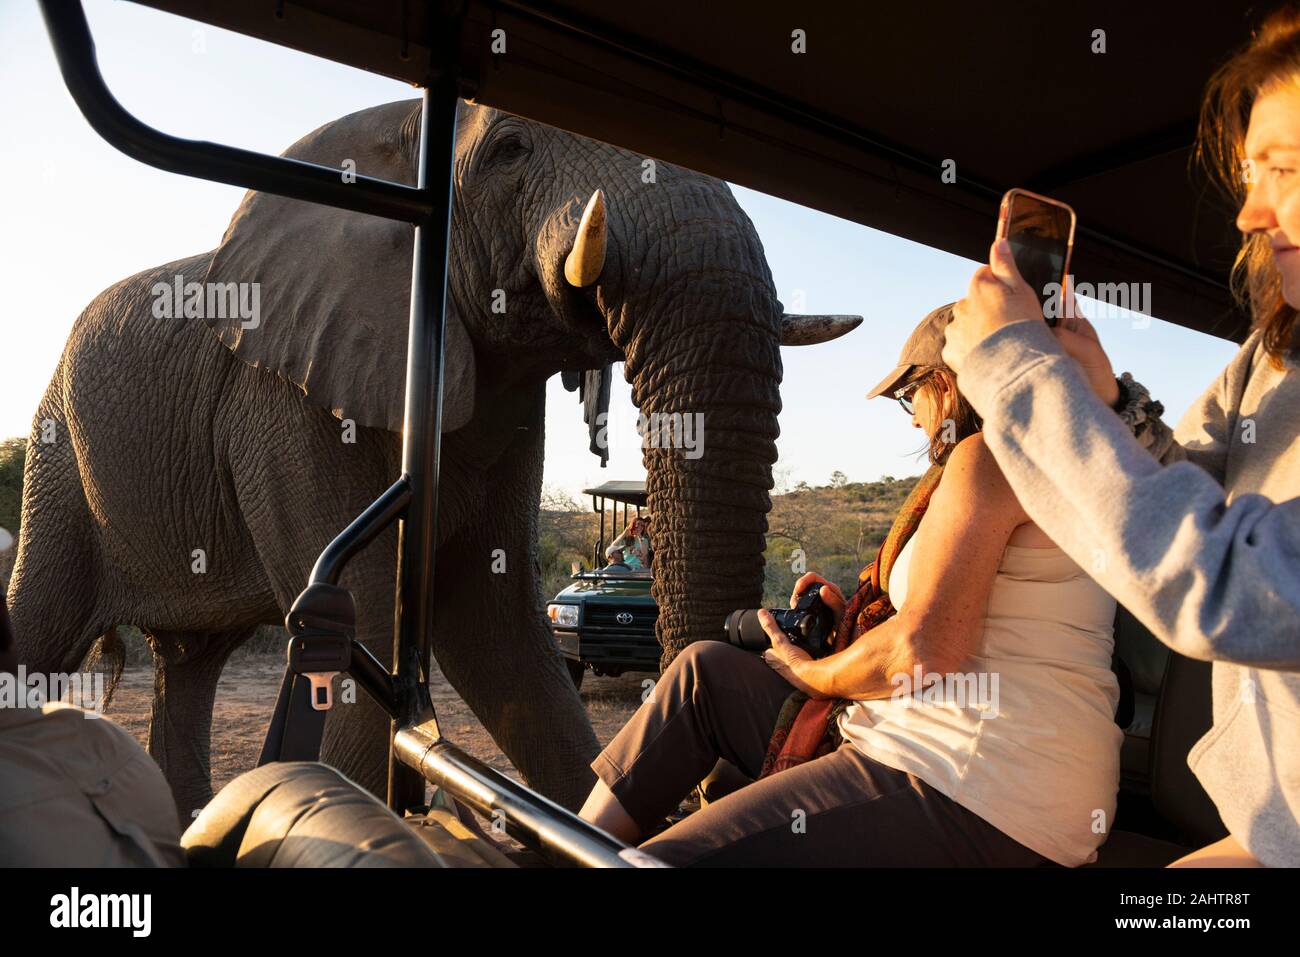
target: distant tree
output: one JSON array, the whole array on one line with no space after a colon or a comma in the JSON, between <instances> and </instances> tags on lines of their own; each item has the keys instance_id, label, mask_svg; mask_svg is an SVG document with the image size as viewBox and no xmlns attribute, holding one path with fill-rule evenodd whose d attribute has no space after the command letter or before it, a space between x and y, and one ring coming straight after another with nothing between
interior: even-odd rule
<instances>
[{"instance_id":1,"label":"distant tree","mask_svg":"<svg viewBox=\"0 0 1300 957\"><path fill-rule=\"evenodd\" d=\"M836 470L831 473L830 480L831 486L835 488L841 488L848 484L848 478L843 472Z\"/></svg>"},{"instance_id":2,"label":"distant tree","mask_svg":"<svg viewBox=\"0 0 1300 957\"><path fill-rule=\"evenodd\" d=\"M893 476L887 475L882 475L880 482L885 483L891 484L897 481Z\"/></svg>"},{"instance_id":3,"label":"distant tree","mask_svg":"<svg viewBox=\"0 0 1300 957\"><path fill-rule=\"evenodd\" d=\"M592 557L591 551L598 535L599 518L586 503L580 502L563 489L545 487L541 494L538 535L538 561L542 578L544 597L548 599L569 583L572 565L576 562L590 564Z\"/></svg>"},{"instance_id":4,"label":"distant tree","mask_svg":"<svg viewBox=\"0 0 1300 957\"><path fill-rule=\"evenodd\" d=\"M27 440L23 438L11 438L0 442L0 525L13 533L17 532L20 520L23 473Z\"/></svg>"},{"instance_id":5,"label":"distant tree","mask_svg":"<svg viewBox=\"0 0 1300 957\"><path fill-rule=\"evenodd\" d=\"M22 485L26 446L26 438L12 438L0 442L0 526L16 535L20 522ZM6 587L11 573L16 555L16 545L7 551L0 553L0 586Z\"/></svg>"}]
</instances>

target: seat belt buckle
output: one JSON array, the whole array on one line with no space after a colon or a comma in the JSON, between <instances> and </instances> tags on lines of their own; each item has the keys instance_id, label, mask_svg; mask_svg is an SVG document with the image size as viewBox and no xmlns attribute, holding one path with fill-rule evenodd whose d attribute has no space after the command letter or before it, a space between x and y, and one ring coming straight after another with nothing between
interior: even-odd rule
<instances>
[{"instance_id":1,"label":"seat belt buckle","mask_svg":"<svg viewBox=\"0 0 1300 957\"><path fill-rule=\"evenodd\" d=\"M303 592L285 619L290 636L288 664L291 671L308 679L311 708L317 711L328 711L333 706L332 679L340 673L347 671L351 663L351 645L355 629L355 613L350 593L336 586L313 584Z\"/></svg>"},{"instance_id":2,"label":"seat belt buckle","mask_svg":"<svg viewBox=\"0 0 1300 957\"><path fill-rule=\"evenodd\" d=\"M329 710L333 705L332 690L332 679L340 672L314 672L302 674L309 682L310 703L313 709L320 711Z\"/></svg>"},{"instance_id":3,"label":"seat belt buckle","mask_svg":"<svg viewBox=\"0 0 1300 957\"><path fill-rule=\"evenodd\" d=\"M295 673L308 680L310 688L310 698L312 709L320 711L329 710L333 705L332 678L350 667L351 639L350 635L313 630L292 636L289 653L289 667Z\"/></svg>"}]
</instances>

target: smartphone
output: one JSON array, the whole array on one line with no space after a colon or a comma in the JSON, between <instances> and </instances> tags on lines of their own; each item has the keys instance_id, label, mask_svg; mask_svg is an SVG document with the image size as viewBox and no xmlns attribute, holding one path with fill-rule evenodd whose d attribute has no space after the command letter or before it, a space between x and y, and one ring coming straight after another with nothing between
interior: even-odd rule
<instances>
[{"instance_id":1,"label":"smartphone","mask_svg":"<svg viewBox=\"0 0 1300 957\"><path fill-rule=\"evenodd\" d=\"M997 237L1008 239L1018 271L1038 296L1048 325L1055 326L1063 305L1056 292L1063 289L1070 263L1076 220L1074 211L1065 203L1015 187L1005 194L1000 207Z\"/></svg>"}]
</instances>

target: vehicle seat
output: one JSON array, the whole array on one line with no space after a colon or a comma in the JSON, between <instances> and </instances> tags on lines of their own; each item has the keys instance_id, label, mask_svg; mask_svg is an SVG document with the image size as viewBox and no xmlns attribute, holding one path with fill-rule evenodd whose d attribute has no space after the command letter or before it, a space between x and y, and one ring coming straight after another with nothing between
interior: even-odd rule
<instances>
[{"instance_id":1,"label":"vehicle seat","mask_svg":"<svg viewBox=\"0 0 1300 957\"><path fill-rule=\"evenodd\" d=\"M1217 841L1228 833L1212 801L1188 766L1187 757L1193 745L1212 726L1211 663L1191 659L1168 650L1123 608L1116 620L1116 653L1125 661L1133 678L1136 702L1134 720L1126 730L1121 753L1121 789L1127 784L1147 785L1154 810L1171 826L1182 843L1174 843L1127 831L1115 830L1100 850L1094 867L1163 867L1193 849ZM1162 662L1157 695L1151 700L1150 677L1158 662ZM1143 724L1146 711L1150 714L1149 728Z\"/></svg>"},{"instance_id":2,"label":"vehicle seat","mask_svg":"<svg viewBox=\"0 0 1300 957\"><path fill-rule=\"evenodd\" d=\"M1125 733L1121 748L1121 785L1124 789L1149 794L1151 755L1151 737L1156 707L1170 654L1169 649L1155 638L1126 608L1118 606L1114 625L1115 669L1123 681L1126 673L1128 687L1131 691L1132 713L1119 722Z\"/></svg>"},{"instance_id":3,"label":"vehicle seat","mask_svg":"<svg viewBox=\"0 0 1300 957\"><path fill-rule=\"evenodd\" d=\"M312 762L276 762L259 767L234 779L219 792L182 836L181 844L191 867L513 867L499 850L470 831L453 813L443 808L403 821L382 803L329 766Z\"/></svg>"}]
</instances>

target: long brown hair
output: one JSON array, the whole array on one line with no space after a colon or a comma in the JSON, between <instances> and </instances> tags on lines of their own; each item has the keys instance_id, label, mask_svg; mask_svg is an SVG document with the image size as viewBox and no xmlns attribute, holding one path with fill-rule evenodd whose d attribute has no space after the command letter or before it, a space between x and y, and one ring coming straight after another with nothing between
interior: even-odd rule
<instances>
[{"instance_id":1,"label":"long brown hair","mask_svg":"<svg viewBox=\"0 0 1300 957\"><path fill-rule=\"evenodd\" d=\"M1300 8L1290 6L1274 11L1261 25L1250 42L1214 73L1209 82L1202 105L1197 136L1196 159L1239 207L1245 200L1247 190L1244 143L1252 107L1260 95L1289 80L1300 80ZM1281 278L1265 235L1245 235L1232 269L1231 284L1237 299L1251 310L1255 328L1263 330L1263 345L1274 367L1284 369L1286 356L1295 354L1297 311L1283 299Z\"/></svg>"},{"instance_id":2,"label":"long brown hair","mask_svg":"<svg viewBox=\"0 0 1300 957\"><path fill-rule=\"evenodd\" d=\"M919 382L916 394L926 394L940 411L938 426L930 437L926 451L932 464L942 464L957 444L967 437L981 430L983 421L973 407L959 391L955 374L947 369L930 367L922 370L912 377L911 382ZM941 377L947 387L946 394L938 386ZM950 428L945 427L948 422L953 423Z\"/></svg>"}]
</instances>

